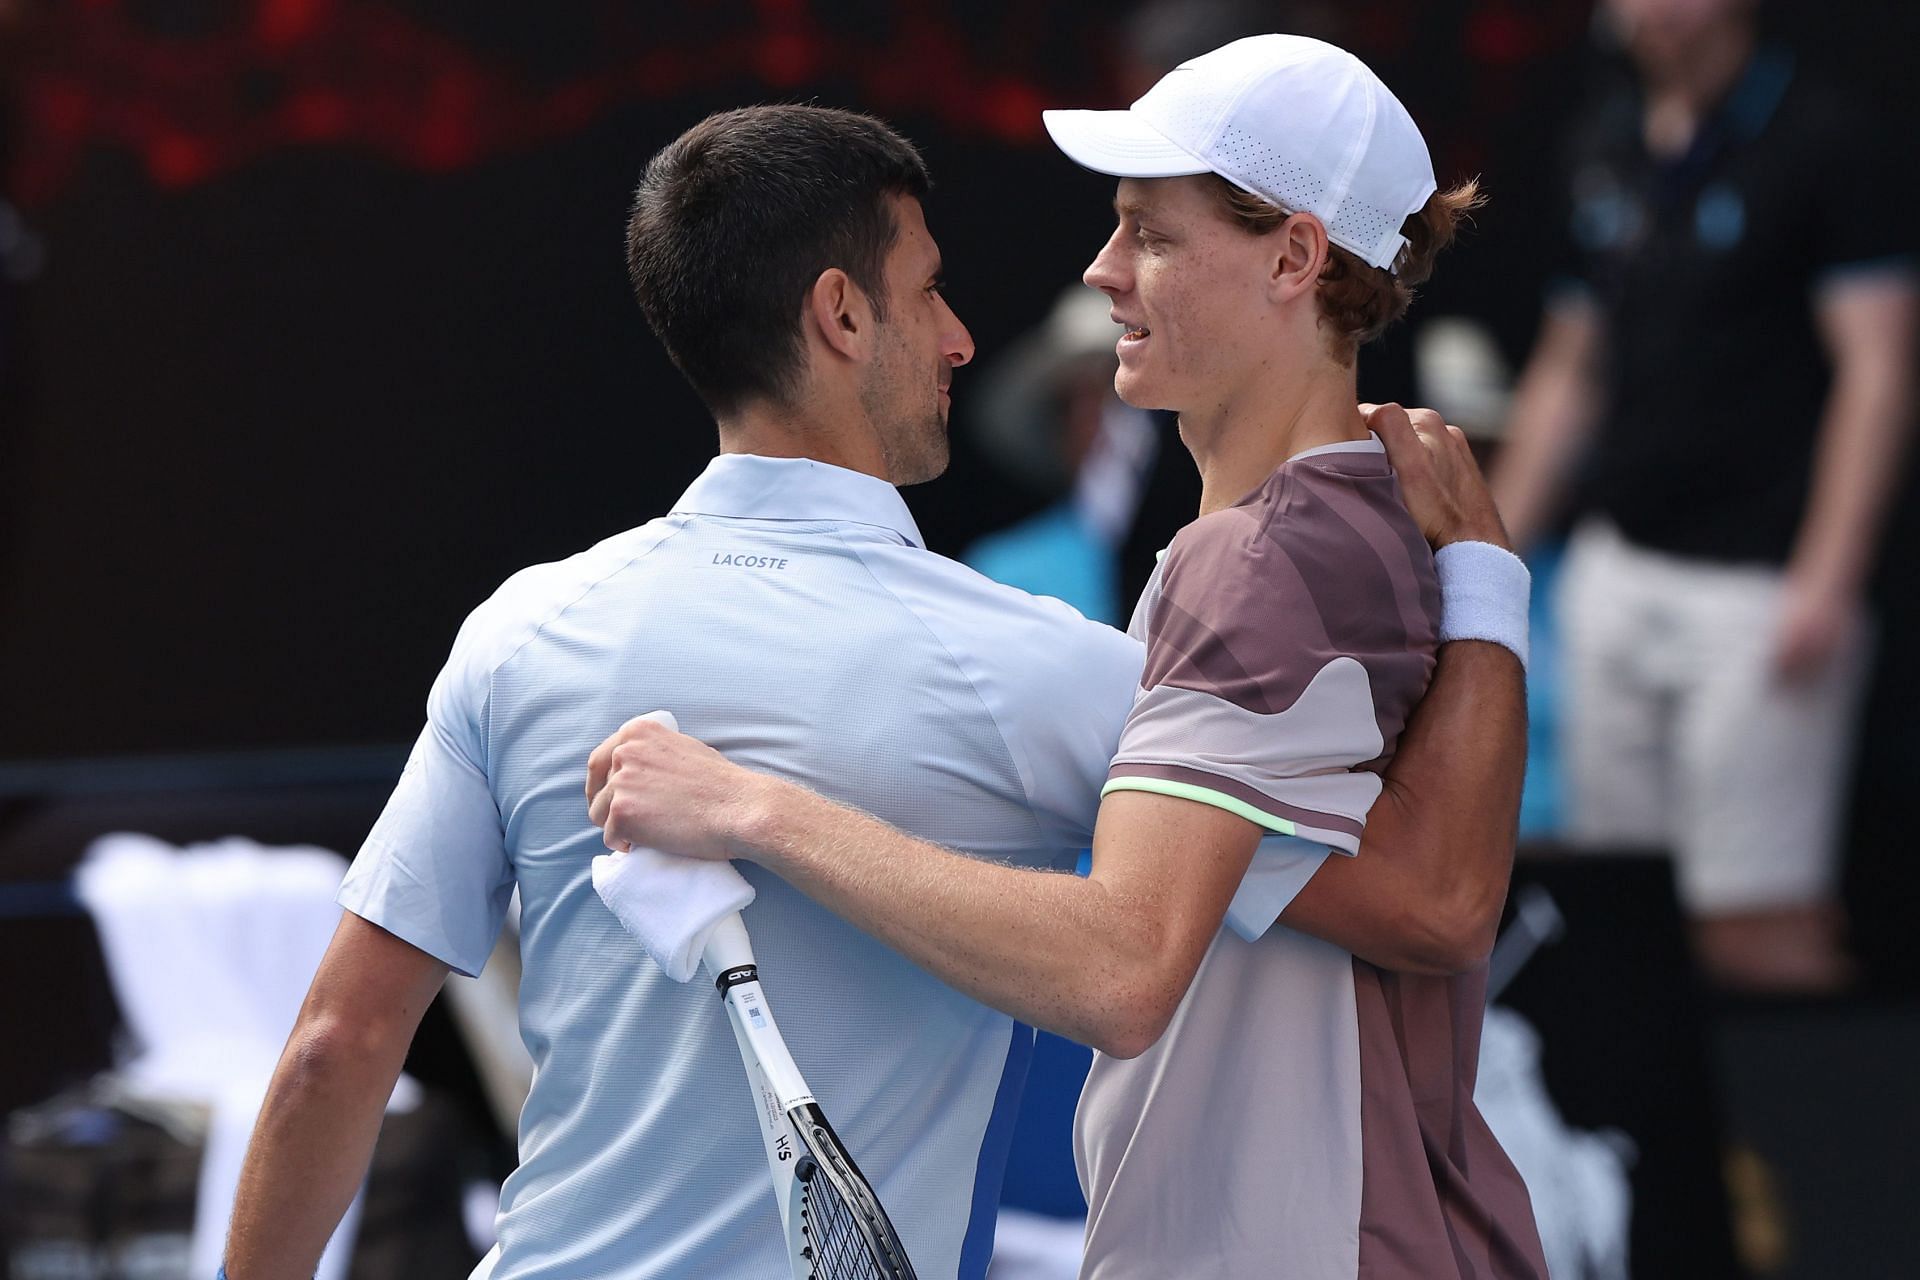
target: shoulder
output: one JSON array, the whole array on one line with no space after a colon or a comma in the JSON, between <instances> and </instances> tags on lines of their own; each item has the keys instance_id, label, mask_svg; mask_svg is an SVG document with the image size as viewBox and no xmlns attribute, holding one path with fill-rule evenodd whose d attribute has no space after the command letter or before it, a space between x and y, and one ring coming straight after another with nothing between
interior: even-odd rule
<instances>
[{"instance_id":1,"label":"shoulder","mask_svg":"<svg viewBox=\"0 0 1920 1280\"><path fill-rule=\"evenodd\" d=\"M1258 492L1234 507L1202 517L1179 533L1169 551L1162 575L1162 596L1201 619L1252 613L1264 624L1305 607L1326 616L1396 609L1398 596L1422 597L1434 580L1431 552L1401 497L1396 478L1382 453L1335 454L1332 460L1297 460L1278 468Z\"/></svg>"},{"instance_id":2,"label":"shoulder","mask_svg":"<svg viewBox=\"0 0 1920 1280\"><path fill-rule=\"evenodd\" d=\"M1853 89L1820 69L1781 56L1786 82L1782 89L1776 117L1778 122L1797 133L1805 135L1810 142L1823 141L1829 144L1841 140L1830 131L1837 129L1853 130L1870 137L1883 136L1887 131L1886 126Z\"/></svg>"},{"instance_id":3,"label":"shoulder","mask_svg":"<svg viewBox=\"0 0 1920 1280\"><path fill-rule=\"evenodd\" d=\"M1142 647L1119 630L1089 619L1064 602L1004 585L959 562L921 548L889 543L862 544L857 549L862 560L889 594L922 625L969 675L1030 694L1086 687L1103 698L1117 682L1129 691L1139 675Z\"/></svg>"},{"instance_id":4,"label":"shoulder","mask_svg":"<svg viewBox=\"0 0 1920 1280\"><path fill-rule=\"evenodd\" d=\"M941 629L969 635L1054 634L1070 643L1097 642L1116 634L1113 628L1093 621L1058 598L1036 595L1000 582L956 560L922 548L890 543L871 543L858 546L859 557L887 591L905 607Z\"/></svg>"},{"instance_id":5,"label":"shoulder","mask_svg":"<svg viewBox=\"0 0 1920 1280\"><path fill-rule=\"evenodd\" d=\"M540 636L540 632L597 586L637 564L681 527L679 520L663 518L624 532L564 559L529 566L514 573L466 617L457 634L447 662L434 686L436 699L459 694L478 705L495 670Z\"/></svg>"},{"instance_id":6,"label":"shoulder","mask_svg":"<svg viewBox=\"0 0 1920 1280\"><path fill-rule=\"evenodd\" d=\"M1370 669L1434 649L1439 601L1430 552L1401 501L1396 483L1383 455L1340 455L1337 465L1286 464L1241 505L1199 519L1177 537L1162 570L1161 593L1148 624L1150 644L1145 683L1217 689L1242 706L1265 711L1285 709L1330 662L1350 656Z\"/></svg>"}]
</instances>

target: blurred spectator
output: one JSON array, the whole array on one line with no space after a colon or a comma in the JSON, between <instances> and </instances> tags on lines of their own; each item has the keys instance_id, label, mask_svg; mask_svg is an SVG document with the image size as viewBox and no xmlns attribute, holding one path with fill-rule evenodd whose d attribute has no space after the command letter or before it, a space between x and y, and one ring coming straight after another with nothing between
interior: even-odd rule
<instances>
[{"instance_id":1,"label":"blurred spectator","mask_svg":"<svg viewBox=\"0 0 1920 1280\"><path fill-rule=\"evenodd\" d=\"M1113 388L1119 327L1111 320L1106 296L1077 283L1062 292L1043 326L1021 337L987 369L968 420L984 452L1033 487L1065 496L1036 516L973 543L962 559L987 576L1030 592L1063 599L1089 617L1118 626L1125 622L1115 553L1138 511L1144 480L1161 446L1151 416L1120 401Z\"/></svg>"},{"instance_id":2,"label":"blurred spectator","mask_svg":"<svg viewBox=\"0 0 1920 1280\"><path fill-rule=\"evenodd\" d=\"M1559 600L1567 679L1564 749L1570 837L1583 845L1670 847L1703 965L1721 983L1753 989L1831 991L1850 976L1835 888L1847 757L1870 650L1864 593L1912 419L1916 284L1910 206L1886 185L1901 178L1891 150L1874 146L1874 122L1756 33L1753 0L1609 0L1602 13L1621 37L1631 73L1584 116L1571 149L1569 253L1513 404L1511 437L1493 481L1517 544L1545 533L1570 486L1576 515Z\"/></svg>"}]
</instances>

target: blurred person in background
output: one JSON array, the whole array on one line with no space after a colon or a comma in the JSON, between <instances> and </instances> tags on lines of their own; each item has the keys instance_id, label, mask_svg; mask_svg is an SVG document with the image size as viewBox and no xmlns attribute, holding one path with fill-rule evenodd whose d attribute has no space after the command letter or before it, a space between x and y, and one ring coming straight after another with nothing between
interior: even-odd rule
<instances>
[{"instance_id":1,"label":"blurred person in background","mask_svg":"<svg viewBox=\"0 0 1920 1280\"><path fill-rule=\"evenodd\" d=\"M1564 744L1569 838L1582 846L1671 848L1703 967L1720 984L1758 990L1833 991L1851 977L1835 890L1848 757L1871 651L1864 592L1899 474L1913 415L1916 269L1910 207L1886 186L1901 175L1874 141L1874 121L1758 35L1753 0L1610 0L1605 10L1628 53L1631 76L1598 99L1576 129L1570 154L1569 252L1513 403L1510 439L1492 479L1516 546L1538 540L1570 499L1575 516L1559 602L1568 684Z\"/></svg>"}]
</instances>

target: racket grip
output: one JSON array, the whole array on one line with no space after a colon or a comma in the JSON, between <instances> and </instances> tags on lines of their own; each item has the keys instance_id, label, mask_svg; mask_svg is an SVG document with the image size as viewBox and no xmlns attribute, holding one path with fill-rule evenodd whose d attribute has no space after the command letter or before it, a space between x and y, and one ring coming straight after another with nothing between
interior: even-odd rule
<instances>
[{"instance_id":1,"label":"racket grip","mask_svg":"<svg viewBox=\"0 0 1920 1280\"><path fill-rule=\"evenodd\" d=\"M714 925L703 950L703 962L710 975L716 976L729 969L755 965L755 959L750 939L740 912L733 912L724 917Z\"/></svg>"}]
</instances>

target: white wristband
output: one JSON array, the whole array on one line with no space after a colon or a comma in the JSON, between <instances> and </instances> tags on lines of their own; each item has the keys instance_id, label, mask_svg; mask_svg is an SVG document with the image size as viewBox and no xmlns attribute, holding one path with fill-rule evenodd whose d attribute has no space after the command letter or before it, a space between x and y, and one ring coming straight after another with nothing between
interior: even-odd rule
<instances>
[{"instance_id":1,"label":"white wristband","mask_svg":"<svg viewBox=\"0 0 1920 1280\"><path fill-rule=\"evenodd\" d=\"M1462 541L1443 546L1434 557L1441 597L1439 641L1478 640L1500 644L1513 652L1525 668L1528 661L1530 574L1519 556L1488 542Z\"/></svg>"}]
</instances>

